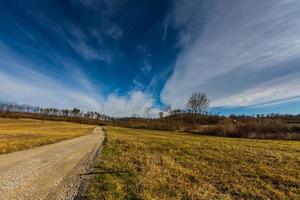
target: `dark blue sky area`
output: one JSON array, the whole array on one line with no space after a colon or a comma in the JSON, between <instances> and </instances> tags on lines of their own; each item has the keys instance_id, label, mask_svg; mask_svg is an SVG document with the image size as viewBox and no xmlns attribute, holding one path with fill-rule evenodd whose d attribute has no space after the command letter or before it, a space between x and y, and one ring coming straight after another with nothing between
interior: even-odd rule
<instances>
[{"instance_id":1,"label":"dark blue sky area","mask_svg":"<svg viewBox=\"0 0 300 200\"><path fill-rule=\"evenodd\" d=\"M250 2L235 1L181 0L170 1L154 0L149 1L131 0L81 0L49 1L45 0L25 1L7 1L0 3L0 82L0 101L21 103L62 108L75 106L87 110L95 110L116 116L124 116L136 113L142 116L145 109L150 108L154 117L167 103L176 108L184 108L188 96L194 91L205 91L211 100L211 111L227 114L232 112L241 113L286 111L299 112L291 107L297 107L300 94L297 87L300 73L299 63L300 47L295 41L300 37L300 25L298 13L300 6L296 0L282 5L278 0Z\"/></svg>"},{"instance_id":2,"label":"dark blue sky area","mask_svg":"<svg viewBox=\"0 0 300 200\"><path fill-rule=\"evenodd\" d=\"M85 4L78 1L20 1L10 2L6 1L1 6L1 27L0 38L14 51L25 56L37 64L36 70L60 76L65 63L78 67L94 82L100 81L107 87L105 91L109 93L111 89L118 89L120 93L126 93L134 87L147 88L154 75L162 73L169 75L172 70L169 69L178 50L174 45L176 41L174 33L170 34L164 39L165 32L163 22L170 7L167 2L161 1L128 1L122 5L117 5L117 1L109 5L104 2ZM155 90L160 89L159 85L154 85L147 89Z\"/></svg>"}]
</instances>

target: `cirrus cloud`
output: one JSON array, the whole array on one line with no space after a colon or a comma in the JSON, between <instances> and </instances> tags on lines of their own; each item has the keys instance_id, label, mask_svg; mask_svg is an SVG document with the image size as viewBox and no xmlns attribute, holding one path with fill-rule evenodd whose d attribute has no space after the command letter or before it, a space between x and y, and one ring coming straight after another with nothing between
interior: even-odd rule
<instances>
[{"instance_id":1,"label":"cirrus cloud","mask_svg":"<svg viewBox=\"0 0 300 200\"><path fill-rule=\"evenodd\" d=\"M178 40L182 49L178 56L173 74L167 81L161 94L161 99L166 103L171 104L176 107L183 107L185 102L191 93L198 90L205 91L211 99L211 106L251 106L273 102L285 101L300 96L300 91L297 86L300 82L299 58L300 52L300 2L295 0L285 1L278 0L262 1L241 1L237 0L229 1L194 1L180 0L175 3L173 15L173 25L179 32ZM200 13L199 10L206 10Z\"/></svg>"}]
</instances>

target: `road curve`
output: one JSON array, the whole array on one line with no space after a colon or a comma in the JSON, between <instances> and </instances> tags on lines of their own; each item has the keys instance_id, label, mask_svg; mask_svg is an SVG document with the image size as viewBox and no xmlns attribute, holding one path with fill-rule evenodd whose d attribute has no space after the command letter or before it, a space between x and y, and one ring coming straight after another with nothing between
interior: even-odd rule
<instances>
[{"instance_id":1,"label":"road curve","mask_svg":"<svg viewBox=\"0 0 300 200\"><path fill-rule=\"evenodd\" d=\"M16 152L8 154L0 155L0 199L10 200L11 199L25 200L30 199L73 199L78 193L83 178L82 174L86 173L91 165L92 161L102 144L105 136L102 128L98 127L97 126L91 134L73 139L24 151Z\"/></svg>"}]
</instances>

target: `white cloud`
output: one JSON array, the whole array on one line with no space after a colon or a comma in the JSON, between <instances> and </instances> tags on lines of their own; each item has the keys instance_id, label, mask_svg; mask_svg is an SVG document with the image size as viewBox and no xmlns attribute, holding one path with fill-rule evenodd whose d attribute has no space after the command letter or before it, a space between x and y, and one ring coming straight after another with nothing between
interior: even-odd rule
<instances>
[{"instance_id":1,"label":"white cloud","mask_svg":"<svg viewBox=\"0 0 300 200\"><path fill-rule=\"evenodd\" d=\"M1 100L9 102L17 102L21 104L27 104L44 107L54 107L62 109L65 108L71 109L72 108L77 107L83 110L88 110L97 111L115 117L121 117L130 116L134 114L144 117L146 109L149 109L149 116L157 118L159 110L155 106L155 99L150 95L138 90L130 92L128 95L121 96L114 93L111 94L106 98L98 96L94 93L86 93L81 90L75 90L67 87L63 84L44 75L34 72L27 71L22 76L18 75L13 75L0 70L0 94ZM30 78L34 76L34 80Z\"/></svg>"},{"instance_id":2,"label":"white cloud","mask_svg":"<svg viewBox=\"0 0 300 200\"><path fill-rule=\"evenodd\" d=\"M159 110L155 108L155 101L150 94L147 94L139 90L135 90L121 96L115 93L110 94L107 98L99 94L102 91L97 91L93 83L74 63L70 63L60 57L59 62L63 65L72 78L76 81L76 85L67 86L67 76L63 82L37 71L33 69L35 65L32 60L29 62L24 58L14 53L0 41L0 100L7 102L16 102L22 104L27 104L44 107L55 107L61 109L78 107L82 110L90 110L95 111L115 117L119 117L130 116L135 113L140 116L144 116L146 108L150 108L149 115L157 118Z\"/></svg>"},{"instance_id":3,"label":"white cloud","mask_svg":"<svg viewBox=\"0 0 300 200\"><path fill-rule=\"evenodd\" d=\"M133 91L127 96L120 96L116 94L110 94L107 99L103 106L106 113L110 113L111 114L109 115L122 117L129 116L136 114L141 117L147 117L145 112L148 108L149 110L149 116L154 117L158 117L158 113L159 111L158 109L154 107L155 100L154 99L151 95L143 93L142 91Z\"/></svg>"},{"instance_id":4,"label":"white cloud","mask_svg":"<svg viewBox=\"0 0 300 200\"><path fill-rule=\"evenodd\" d=\"M90 44L89 44L88 40L88 36L83 33L81 29L75 26L76 25L69 24L68 29L68 30L72 36L72 39L68 38L65 34L63 37L75 51L80 55L89 60L101 60L106 61L108 60L108 56L105 50L98 50Z\"/></svg>"},{"instance_id":5,"label":"white cloud","mask_svg":"<svg viewBox=\"0 0 300 200\"><path fill-rule=\"evenodd\" d=\"M17 102L23 104L31 104L31 105L47 107L68 108L79 107L86 110L95 109L100 109L100 99L98 100L91 96L82 92L70 89L47 77L43 80L44 75L40 75L40 78L35 77L35 80L27 79L23 77L16 76L0 71L0 96L6 101L12 101ZM39 75L36 73L32 74L28 73L25 75L29 77Z\"/></svg>"},{"instance_id":6,"label":"white cloud","mask_svg":"<svg viewBox=\"0 0 300 200\"><path fill-rule=\"evenodd\" d=\"M179 31L179 39L182 49L178 56L173 74L166 83L161 94L162 101L177 107L183 107L189 95L194 91L200 90L207 92L212 101L212 106L245 106L263 104L275 101L283 101L300 96L300 91L295 85L300 83L300 76L299 64L300 46L300 2L295 0L284 1L278 0L261 1L257 0L251 1L209 1L205 4L201 1L180 0L175 3L173 24ZM290 65L292 61L295 61L294 66ZM293 79L288 78L294 73Z\"/></svg>"},{"instance_id":7,"label":"white cloud","mask_svg":"<svg viewBox=\"0 0 300 200\"><path fill-rule=\"evenodd\" d=\"M300 82L298 75L289 75L291 76L284 77L264 83L258 86L230 96L221 98L216 100L212 102L212 106L216 107L223 106L227 106L231 107L236 105L243 106L252 106L261 105L265 106L278 104L284 102L294 101L294 100L299 98ZM284 95L284 94L288 93L288 96Z\"/></svg>"},{"instance_id":8,"label":"white cloud","mask_svg":"<svg viewBox=\"0 0 300 200\"><path fill-rule=\"evenodd\" d=\"M12 102L17 102L23 104L30 104L36 106L48 107L67 108L79 107L85 110L96 109L102 108L100 102L102 98L91 93L82 92L81 88L92 87L84 75L79 76L74 73L74 76L78 82L78 86L81 86L78 90L69 88L63 83L34 69L36 65L33 61L29 61L22 56L20 56L12 51L4 45L0 49L0 94L1 100Z\"/></svg>"}]
</instances>

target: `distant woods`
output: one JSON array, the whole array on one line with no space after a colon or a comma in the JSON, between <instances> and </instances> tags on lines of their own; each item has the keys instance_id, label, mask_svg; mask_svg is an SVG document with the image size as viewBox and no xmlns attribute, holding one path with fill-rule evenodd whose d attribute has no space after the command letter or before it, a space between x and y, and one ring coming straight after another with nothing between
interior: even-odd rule
<instances>
[{"instance_id":1,"label":"distant woods","mask_svg":"<svg viewBox=\"0 0 300 200\"><path fill-rule=\"evenodd\" d=\"M216 136L245 138L270 139L281 139L300 140L300 115L281 115L277 114L263 115L253 115L249 116L245 115L230 115L229 117L216 115L212 114L208 114L207 110L209 106L210 102L207 96L204 92L193 92L187 101L185 109L173 109L171 105L167 105L164 112L159 112L159 118L151 120L137 117L137 116L130 118L121 118L112 122L113 125L134 128L173 131L187 132L197 134L212 135Z\"/></svg>"},{"instance_id":2,"label":"distant woods","mask_svg":"<svg viewBox=\"0 0 300 200\"><path fill-rule=\"evenodd\" d=\"M21 113L23 113L25 117L26 116L33 116L34 119L35 117L48 119L54 119L54 118L63 120L64 119L68 121L81 121L74 118L84 119L82 118L87 119L103 121L107 121L112 119L112 118L106 115L91 111L84 112L77 108L69 109L46 108L42 108L40 107L27 105L9 104L0 104L0 111L2 114L2 116L9 115L13 115L17 116Z\"/></svg>"},{"instance_id":3,"label":"distant woods","mask_svg":"<svg viewBox=\"0 0 300 200\"><path fill-rule=\"evenodd\" d=\"M300 115L282 115L278 114L258 115L231 115L227 117L214 114L208 114L207 110L209 106L209 100L206 94L202 92L193 92L187 101L185 109L173 109L168 104L164 112L160 112L157 118L149 118L149 113L150 109L145 109L145 117L139 117L137 114L130 117L115 118L93 111L82 111L78 108L68 109L43 108L27 105L0 104L0 117L17 118L29 118L45 120L67 121L87 124L117 126L135 128L172 131L187 132L195 134L213 135L217 136L230 137L281 139L300 140Z\"/></svg>"},{"instance_id":4,"label":"distant woods","mask_svg":"<svg viewBox=\"0 0 300 200\"><path fill-rule=\"evenodd\" d=\"M0 113L26 113L37 114L41 116L47 116L71 118L81 118L94 119L102 121L108 121L114 119L107 115L103 114L93 111L83 111L77 108L69 109L45 108L36 106L5 103L0 104ZM161 118L165 117L163 113L167 113L168 116L176 114L185 113L204 114L209 105L209 101L205 93L198 92L194 92L191 96L186 104L186 110L176 109L172 109L170 105L166 106L165 112L159 112L157 117ZM144 118L150 118L150 108L147 107L145 110ZM131 116L134 118L142 118L135 114Z\"/></svg>"}]
</instances>

